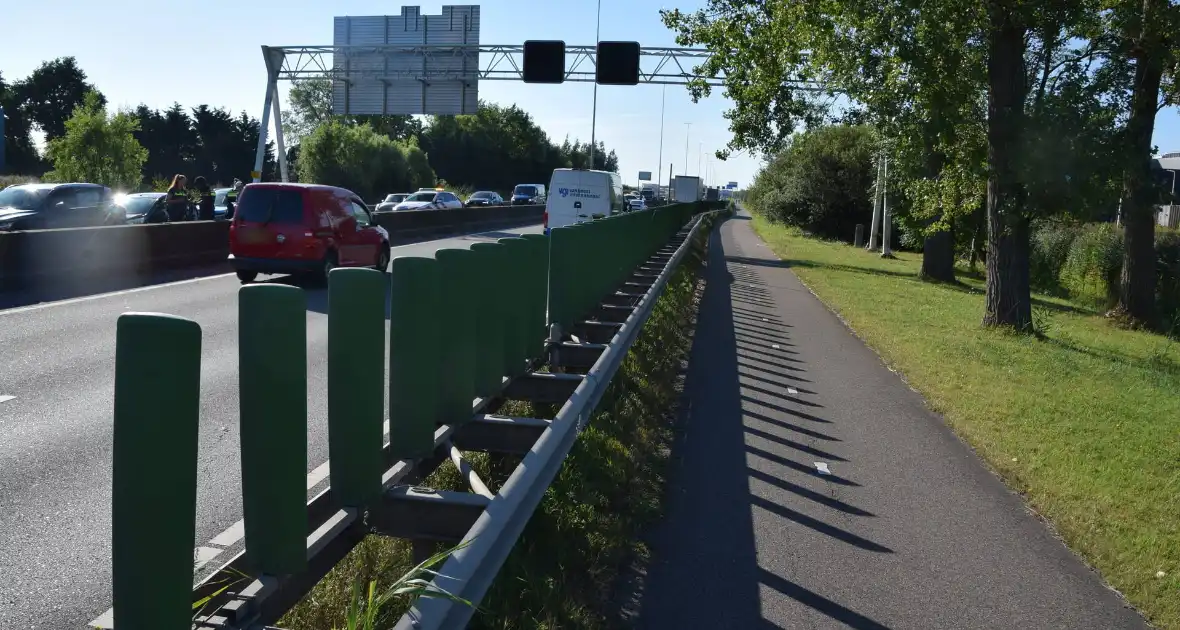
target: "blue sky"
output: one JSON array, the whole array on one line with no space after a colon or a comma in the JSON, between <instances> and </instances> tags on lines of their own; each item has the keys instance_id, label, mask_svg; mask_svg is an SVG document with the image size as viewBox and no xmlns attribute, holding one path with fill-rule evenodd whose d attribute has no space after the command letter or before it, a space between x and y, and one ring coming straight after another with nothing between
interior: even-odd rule
<instances>
[{"instance_id":1,"label":"blue sky","mask_svg":"<svg viewBox=\"0 0 1180 630\"><path fill-rule=\"evenodd\" d=\"M161 109L177 101L188 108L203 103L260 116L265 85L265 72L259 46L331 44L333 15L398 15L402 3L367 0L287 0L283 3L218 0L175 0L144 10L145 3L122 0L88 2L81 0L18 1L4 9L5 23L0 70L9 81L23 77L44 60L71 54L114 105L130 107L142 103ZM634 183L639 170L657 171L660 153L661 87L643 84L633 87L599 87L597 137L618 152L624 181ZM562 39L568 44L589 45L594 42L595 0L486 0L480 3L482 44L518 44L527 39ZM515 103L530 113L556 142L567 135L585 140L591 137L592 84L528 85L519 82L483 81L478 88L482 99L504 104ZM719 92L695 105L682 86L667 86L662 167L674 162L676 175L684 172L687 122L688 174L697 174L698 155L708 156L730 139L723 113L730 104ZM635 40L646 46L676 46L672 34L660 22L658 12L662 7L692 9L704 4L704 0L602 0L601 40ZM712 182L748 184L759 166L758 158L742 155L714 162ZM1171 107L1158 116L1154 142L1163 152L1180 150L1180 115ZM437 14L443 2L419 2L424 14ZM54 24L50 32L37 28L11 28L21 24L44 24L47 18Z\"/></svg>"}]
</instances>

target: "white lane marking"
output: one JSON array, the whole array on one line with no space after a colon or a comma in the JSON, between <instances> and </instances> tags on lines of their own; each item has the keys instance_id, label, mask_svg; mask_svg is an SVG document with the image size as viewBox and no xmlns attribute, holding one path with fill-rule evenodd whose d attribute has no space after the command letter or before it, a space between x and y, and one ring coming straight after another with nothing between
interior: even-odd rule
<instances>
[{"instance_id":1,"label":"white lane marking","mask_svg":"<svg viewBox=\"0 0 1180 630\"><path fill-rule=\"evenodd\" d=\"M113 608L110 608L96 619L90 622L90 626L101 629L110 629L114 628L113 617Z\"/></svg>"},{"instance_id":2,"label":"white lane marking","mask_svg":"<svg viewBox=\"0 0 1180 630\"><path fill-rule=\"evenodd\" d=\"M798 390L796 388L792 387L788 387L787 389L788 393L789 394L793 395L798 394Z\"/></svg>"},{"instance_id":3,"label":"white lane marking","mask_svg":"<svg viewBox=\"0 0 1180 630\"><path fill-rule=\"evenodd\" d=\"M6 402L14 399L17 397L10 395L0 395L0 403Z\"/></svg>"},{"instance_id":4,"label":"white lane marking","mask_svg":"<svg viewBox=\"0 0 1180 630\"><path fill-rule=\"evenodd\" d=\"M823 462L815 462L814 464L819 474L828 475L832 474L828 467L828 464Z\"/></svg>"},{"instance_id":5,"label":"white lane marking","mask_svg":"<svg viewBox=\"0 0 1180 630\"><path fill-rule=\"evenodd\" d=\"M772 344L772 349L780 349L780 348L779 344Z\"/></svg>"},{"instance_id":6,"label":"white lane marking","mask_svg":"<svg viewBox=\"0 0 1180 630\"><path fill-rule=\"evenodd\" d=\"M22 313L51 307L67 305L146 291L163 288L189 284L234 276L234 273L216 275L139 287L117 291L55 301L47 302L4 310L0 310L0 316Z\"/></svg>"},{"instance_id":7,"label":"white lane marking","mask_svg":"<svg viewBox=\"0 0 1180 630\"><path fill-rule=\"evenodd\" d=\"M194 571L199 569L219 555L224 550L216 548L201 546L196 548L194 555Z\"/></svg>"},{"instance_id":8,"label":"white lane marking","mask_svg":"<svg viewBox=\"0 0 1180 630\"><path fill-rule=\"evenodd\" d=\"M225 547L229 547L233 545L244 537L244 521L239 520L209 542L209 544Z\"/></svg>"},{"instance_id":9,"label":"white lane marking","mask_svg":"<svg viewBox=\"0 0 1180 630\"><path fill-rule=\"evenodd\" d=\"M766 322L770 321L766 318L761 318L761 321Z\"/></svg>"},{"instance_id":10,"label":"white lane marking","mask_svg":"<svg viewBox=\"0 0 1180 630\"><path fill-rule=\"evenodd\" d=\"M326 478L329 476L329 462L326 461L307 475L307 489L310 490L313 488Z\"/></svg>"}]
</instances>

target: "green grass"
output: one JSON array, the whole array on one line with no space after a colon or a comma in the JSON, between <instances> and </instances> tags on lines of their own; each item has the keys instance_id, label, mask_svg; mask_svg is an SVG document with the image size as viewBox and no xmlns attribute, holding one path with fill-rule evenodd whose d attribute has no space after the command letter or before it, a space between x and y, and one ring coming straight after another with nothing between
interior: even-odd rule
<instances>
[{"instance_id":1,"label":"green grass","mask_svg":"<svg viewBox=\"0 0 1180 630\"><path fill-rule=\"evenodd\" d=\"M698 259L689 257L670 283L579 439L477 611L470 628L507 629L607 628L612 626L613 594L620 572L634 559L648 555L640 533L660 516L665 467L672 426L670 415L678 399L676 384L680 358L689 346L685 325L695 310L694 293ZM370 535L277 624L292 630L308 630L341 627L349 607L356 599L355 583L363 590L375 579L379 591L412 567L408 542ZM518 460L469 452L473 466L494 491L507 479ZM467 490L448 461L423 484L442 489ZM390 627L409 605L407 600L399 598L382 609L375 627ZM552 418L557 409L534 409L523 403L509 403L499 413Z\"/></svg>"},{"instance_id":2,"label":"green grass","mask_svg":"<svg viewBox=\"0 0 1180 630\"><path fill-rule=\"evenodd\" d=\"M1162 336L1116 328L1091 309L1044 296L1034 296L1034 318L1043 335L1033 337L980 328L984 305L982 279L968 276L958 286L917 281L920 254L899 253L894 261L842 244L818 241L755 216L753 226L772 249L831 308L913 386L988 463L1041 514L1053 524L1065 541L1160 628L1180 628L1180 346Z\"/></svg>"}]
</instances>

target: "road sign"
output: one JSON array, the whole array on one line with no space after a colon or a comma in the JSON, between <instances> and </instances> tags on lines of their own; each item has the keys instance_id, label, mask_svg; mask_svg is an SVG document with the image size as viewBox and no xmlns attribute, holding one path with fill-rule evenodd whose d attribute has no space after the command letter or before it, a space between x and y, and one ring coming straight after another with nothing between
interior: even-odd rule
<instances>
[{"instance_id":1,"label":"road sign","mask_svg":"<svg viewBox=\"0 0 1180 630\"><path fill-rule=\"evenodd\" d=\"M418 6L403 6L400 16L334 17L333 89L332 110L334 114L349 115L471 114L477 111L479 66L466 56L447 52L446 47L479 45L480 7L475 5L453 6L443 5L440 15L423 15ZM432 76L430 81L421 80L423 74Z\"/></svg>"},{"instance_id":2,"label":"road sign","mask_svg":"<svg viewBox=\"0 0 1180 630\"><path fill-rule=\"evenodd\" d=\"M529 40L524 42L522 55L523 61L522 78L525 83L559 84L563 82L565 77L565 42L557 40Z\"/></svg>"},{"instance_id":3,"label":"road sign","mask_svg":"<svg viewBox=\"0 0 1180 630\"><path fill-rule=\"evenodd\" d=\"M596 61L596 83L603 85L637 85L639 81L640 69L640 44L636 42L614 41L600 41L597 46Z\"/></svg>"},{"instance_id":4,"label":"road sign","mask_svg":"<svg viewBox=\"0 0 1180 630\"><path fill-rule=\"evenodd\" d=\"M727 185L727 188L732 189L736 189L738 186L738 182L734 181L730 181Z\"/></svg>"},{"instance_id":5,"label":"road sign","mask_svg":"<svg viewBox=\"0 0 1180 630\"><path fill-rule=\"evenodd\" d=\"M651 171L639 171L638 178L641 181L651 181Z\"/></svg>"}]
</instances>

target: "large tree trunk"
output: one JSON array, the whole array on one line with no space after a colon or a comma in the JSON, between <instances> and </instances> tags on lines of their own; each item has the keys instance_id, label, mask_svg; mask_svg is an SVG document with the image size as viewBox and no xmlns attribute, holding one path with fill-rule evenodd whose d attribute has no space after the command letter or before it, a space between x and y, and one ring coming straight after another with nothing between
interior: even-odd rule
<instances>
[{"instance_id":1,"label":"large tree trunk","mask_svg":"<svg viewBox=\"0 0 1180 630\"><path fill-rule=\"evenodd\" d=\"M1136 65L1130 116L1127 123L1127 139L1122 206L1122 219L1124 230L1124 251L1117 310L1138 323L1152 325L1155 314L1155 267L1154 234L1156 196L1151 173L1152 138L1166 51L1161 41L1159 25L1164 0L1144 0L1141 39L1132 46Z\"/></svg>"},{"instance_id":2,"label":"large tree trunk","mask_svg":"<svg viewBox=\"0 0 1180 630\"><path fill-rule=\"evenodd\" d=\"M951 282L955 281L954 261L955 243L953 232L949 227L926 237L923 246L923 257L919 277L928 280ZM935 180L939 179L946 157L937 149L936 138L928 134L926 140L926 177ZM943 218L940 212L930 223L936 223Z\"/></svg>"},{"instance_id":3,"label":"large tree trunk","mask_svg":"<svg viewBox=\"0 0 1180 630\"><path fill-rule=\"evenodd\" d=\"M955 271L954 267L955 255L955 240L952 230L948 228L928 236L924 239L923 256L919 277L923 279L950 282L955 282Z\"/></svg>"},{"instance_id":4,"label":"large tree trunk","mask_svg":"<svg viewBox=\"0 0 1180 630\"><path fill-rule=\"evenodd\" d=\"M1025 210L1026 192L1016 173L1014 161L1023 141L1025 99L1026 95L1025 46L1026 27L1016 14L1011 0L991 0L989 4L988 61L989 100L988 107L988 179L987 184L988 246L985 314L983 320L984 326L1010 326L1020 331L1032 331L1029 271L1029 225Z\"/></svg>"}]
</instances>

